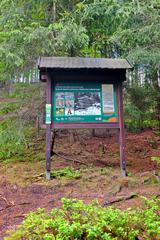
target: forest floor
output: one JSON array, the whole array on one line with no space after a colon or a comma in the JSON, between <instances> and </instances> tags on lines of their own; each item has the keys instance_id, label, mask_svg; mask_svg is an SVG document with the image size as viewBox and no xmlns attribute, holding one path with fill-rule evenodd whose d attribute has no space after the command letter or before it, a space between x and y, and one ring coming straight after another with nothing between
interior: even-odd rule
<instances>
[{"instance_id":1,"label":"forest floor","mask_svg":"<svg viewBox=\"0 0 160 240\"><path fill-rule=\"evenodd\" d=\"M104 137L98 130L94 138L90 131L77 131L72 140L63 130L55 139L55 152L64 156L68 159L74 159L83 162L84 164L66 160L55 155L52 160L52 170L54 174L54 178L50 181L45 180L44 174L45 170L45 161L34 160L30 161L28 154L24 162L4 163L0 163L0 240L4 237L6 230L11 229L15 229L22 221L28 212L34 211L38 208L44 208L48 211L55 207L60 206L61 202L61 197L83 199L86 203L90 203L94 199L98 199L100 204L105 207L109 205L123 209L138 207L142 204L142 197L149 198L155 196L160 197L160 164L153 160L153 157L160 157L160 138L152 130L147 130L137 134L133 133L126 133L126 149L127 169L128 177L120 177L118 133L106 133ZM35 146L35 152L44 140L43 141L40 137Z\"/></svg>"}]
</instances>

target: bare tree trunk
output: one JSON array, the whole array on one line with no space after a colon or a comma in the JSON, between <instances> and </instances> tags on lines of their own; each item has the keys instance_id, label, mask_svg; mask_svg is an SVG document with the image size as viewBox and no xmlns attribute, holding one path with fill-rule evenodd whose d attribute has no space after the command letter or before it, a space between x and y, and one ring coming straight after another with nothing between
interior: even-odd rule
<instances>
[{"instance_id":1,"label":"bare tree trunk","mask_svg":"<svg viewBox=\"0 0 160 240\"><path fill-rule=\"evenodd\" d=\"M56 20L56 2L57 1L53 0L53 4L52 13L53 14L52 19L53 17L53 22L57 21Z\"/></svg>"},{"instance_id":2,"label":"bare tree trunk","mask_svg":"<svg viewBox=\"0 0 160 240\"><path fill-rule=\"evenodd\" d=\"M156 96L156 103L155 108L156 118L159 124L158 125L159 131L160 129L160 94L158 94L160 91L159 78L159 74L158 76L159 72L159 68L157 71L157 69L153 69L152 80L153 86L156 91L157 95Z\"/></svg>"}]
</instances>

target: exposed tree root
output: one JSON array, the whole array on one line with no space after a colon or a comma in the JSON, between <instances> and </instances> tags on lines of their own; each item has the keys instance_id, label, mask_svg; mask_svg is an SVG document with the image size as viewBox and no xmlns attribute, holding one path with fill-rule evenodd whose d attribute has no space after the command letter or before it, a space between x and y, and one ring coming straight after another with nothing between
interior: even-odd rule
<instances>
[{"instance_id":1,"label":"exposed tree root","mask_svg":"<svg viewBox=\"0 0 160 240\"><path fill-rule=\"evenodd\" d=\"M6 207L14 206L14 202L11 202L9 201L4 197L0 194L0 198L6 203ZM1 211L1 210L0 209L0 211Z\"/></svg>"},{"instance_id":2,"label":"exposed tree root","mask_svg":"<svg viewBox=\"0 0 160 240\"><path fill-rule=\"evenodd\" d=\"M117 197L116 199L109 201L104 201L106 202L102 205L105 206L110 205L118 202L125 201L132 199L138 196L137 193L131 193L130 195L121 197Z\"/></svg>"},{"instance_id":3,"label":"exposed tree root","mask_svg":"<svg viewBox=\"0 0 160 240\"><path fill-rule=\"evenodd\" d=\"M31 202L24 202L16 204L12 201L8 201L6 198L1 195L0 194L0 199L1 197L2 201L3 199L6 204L6 207L1 209L0 208L0 212L12 207L20 206L25 205L31 204Z\"/></svg>"}]
</instances>

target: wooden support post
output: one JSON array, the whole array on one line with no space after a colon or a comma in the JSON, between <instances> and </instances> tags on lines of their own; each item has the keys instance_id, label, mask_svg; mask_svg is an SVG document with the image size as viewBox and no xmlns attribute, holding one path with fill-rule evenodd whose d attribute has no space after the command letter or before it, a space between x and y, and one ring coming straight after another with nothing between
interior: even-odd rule
<instances>
[{"instance_id":1,"label":"wooden support post","mask_svg":"<svg viewBox=\"0 0 160 240\"><path fill-rule=\"evenodd\" d=\"M51 132L51 122L49 123L46 122L46 179L49 180L50 180L51 176L51 143L52 139ZM51 104L51 79L48 73L47 75L47 79L46 96L46 104Z\"/></svg>"},{"instance_id":2,"label":"wooden support post","mask_svg":"<svg viewBox=\"0 0 160 240\"><path fill-rule=\"evenodd\" d=\"M122 176L126 176L126 167L125 150L125 136L124 129L123 112L123 98L122 87L122 83L118 83L117 88L117 98L118 108L119 124L119 136L120 152L120 160L121 174Z\"/></svg>"}]
</instances>

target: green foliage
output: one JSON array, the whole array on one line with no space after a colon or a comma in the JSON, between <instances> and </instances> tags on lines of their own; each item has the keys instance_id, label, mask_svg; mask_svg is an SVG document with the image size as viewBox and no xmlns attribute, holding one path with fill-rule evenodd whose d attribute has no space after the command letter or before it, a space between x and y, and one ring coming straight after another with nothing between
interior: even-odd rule
<instances>
[{"instance_id":1,"label":"green foliage","mask_svg":"<svg viewBox=\"0 0 160 240\"><path fill-rule=\"evenodd\" d=\"M113 239L134 240L138 238L155 240L159 238L160 234L160 220L158 215L158 211L160 204L159 200L145 200L146 204L143 209L134 209L136 210L129 209L122 211L118 209L114 209L111 207L104 208L100 207L96 201L88 205L84 204L82 200L66 199L62 199L63 204L61 208L56 208L52 210L49 214L43 209L39 209L34 213L30 213L19 228L19 229L15 231L10 233L10 237L6 237L5 240L19 240L23 238L27 240L36 239L49 239L86 239L90 240L95 239L102 239L109 240Z\"/></svg>"},{"instance_id":2,"label":"green foliage","mask_svg":"<svg viewBox=\"0 0 160 240\"><path fill-rule=\"evenodd\" d=\"M159 164L160 164L160 157L156 157L154 156L150 158L152 159L150 160L155 161Z\"/></svg>"},{"instance_id":3,"label":"green foliage","mask_svg":"<svg viewBox=\"0 0 160 240\"><path fill-rule=\"evenodd\" d=\"M57 38L57 44L56 42L57 51L59 51L61 56L62 55L76 56L80 54L80 51L83 47L88 45L89 39L89 38L86 33L86 29L81 25L78 25L75 21L71 19L72 20L68 19L70 20L65 20L63 23L63 27L61 31L59 31Z\"/></svg>"},{"instance_id":4,"label":"green foliage","mask_svg":"<svg viewBox=\"0 0 160 240\"><path fill-rule=\"evenodd\" d=\"M39 55L41 50L41 54L47 54L48 50L53 52L53 44L51 44L51 40L53 42L52 34L46 26L45 22L40 22L45 16L45 12L43 12L44 9L47 10L47 5L40 3L39 4L35 3L33 9L31 10L32 6L32 2L30 0L27 4L25 1L9 1L3 0L0 4L0 10L1 8L0 17L0 43L1 41L0 54L1 58L5 64L2 69L3 78L7 79L13 77L15 73L19 74L19 70L24 71L28 66L34 64ZM37 13L34 13L36 9ZM46 43L48 46L46 49Z\"/></svg>"},{"instance_id":5,"label":"green foliage","mask_svg":"<svg viewBox=\"0 0 160 240\"><path fill-rule=\"evenodd\" d=\"M43 151L44 146L41 142L41 146L37 141L37 134L36 130L32 125L25 121L23 123L23 120L16 117L10 117L0 123L0 150L1 148L0 155L0 162L8 163L13 162L27 161L31 161L35 159L40 161L45 159L44 158Z\"/></svg>"},{"instance_id":6,"label":"green foliage","mask_svg":"<svg viewBox=\"0 0 160 240\"><path fill-rule=\"evenodd\" d=\"M159 45L160 43L159 38L160 34L159 21L159 5L157 0L153 0L149 2L145 0L140 1L125 1L125 3L121 9L126 16L121 26L121 32L119 36L117 36L122 43L121 47L128 56L131 59L137 63L147 62L145 63L153 62L156 64L160 56Z\"/></svg>"},{"instance_id":7,"label":"green foliage","mask_svg":"<svg viewBox=\"0 0 160 240\"><path fill-rule=\"evenodd\" d=\"M148 128L157 128L159 124L159 122L157 118L156 120L155 109L155 104L157 96L157 94L155 90L146 86L140 86L136 85L129 88L128 87L126 88L125 105L125 121L127 126L129 130L134 131L143 130L141 129Z\"/></svg>"},{"instance_id":8,"label":"green foliage","mask_svg":"<svg viewBox=\"0 0 160 240\"><path fill-rule=\"evenodd\" d=\"M0 149L1 147L0 156L0 161L8 159L12 157L12 156L19 155L19 156L23 154L25 138L22 130L22 126L20 122L14 117L15 118L11 118L4 121L0 124Z\"/></svg>"},{"instance_id":9,"label":"green foliage","mask_svg":"<svg viewBox=\"0 0 160 240\"><path fill-rule=\"evenodd\" d=\"M7 103L0 103L0 115L6 114L10 112L14 112L20 108L20 104L18 103L14 103L16 102L10 103L11 102Z\"/></svg>"},{"instance_id":10,"label":"green foliage","mask_svg":"<svg viewBox=\"0 0 160 240\"><path fill-rule=\"evenodd\" d=\"M14 161L22 161L34 158L40 160L44 159L44 156L36 150L39 148L38 143L33 143L37 137L37 133L34 125L36 116L40 116L42 112L41 108L43 108L43 98L39 99L40 92L40 88L39 84L33 85L27 84L23 84L14 84L11 95L6 95L5 98L8 98L6 103L0 103L0 115L6 115L3 121L0 122L0 161L6 162L6 163ZM15 116L7 116L7 113L15 114ZM41 148L43 148L43 144L41 144ZM33 156L30 155L33 151ZM33 147L34 145L36 149Z\"/></svg>"},{"instance_id":11,"label":"green foliage","mask_svg":"<svg viewBox=\"0 0 160 240\"><path fill-rule=\"evenodd\" d=\"M160 57L159 46L160 29L159 26L159 5L157 0L151 0L149 3L147 0L137 1L100 0L68 1L52 1L48 0L42 1L6 0L2 0L0 4L0 41L1 45L0 50L0 72L6 79L10 78L16 74L25 70L30 69L40 55L66 55L75 56L84 55L106 57L115 57L119 56L128 57L134 62L139 63L157 63Z\"/></svg>"},{"instance_id":12,"label":"green foliage","mask_svg":"<svg viewBox=\"0 0 160 240\"><path fill-rule=\"evenodd\" d=\"M29 99L31 100L36 97L37 98L38 98L40 90L40 85L38 84L34 85L26 83L17 83L13 85L13 88L11 93L6 95L5 97L8 98L16 98L18 102L21 102L23 106L24 102L25 104L24 100L29 100Z\"/></svg>"},{"instance_id":13,"label":"green foliage","mask_svg":"<svg viewBox=\"0 0 160 240\"><path fill-rule=\"evenodd\" d=\"M142 112L140 112L138 108L135 106L131 104L129 104L127 103L125 107L125 123L127 124L127 128L131 131L136 131L141 129L141 122L142 124L141 118Z\"/></svg>"},{"instance_id":14,"label":"green foliage","mask_svg":"<svg viewBox=\"0 0 160 240\"><path fill-rule=\"evenodd\" d=\"M81 177L81 175L78 170L75 171L74 169L70 167L66 167L66 168L61 169L53 171L52 173L51 171L51 178L56 178L58 179L63 177L71 179L77 179Z\"/></svg>"}]
</instances>

